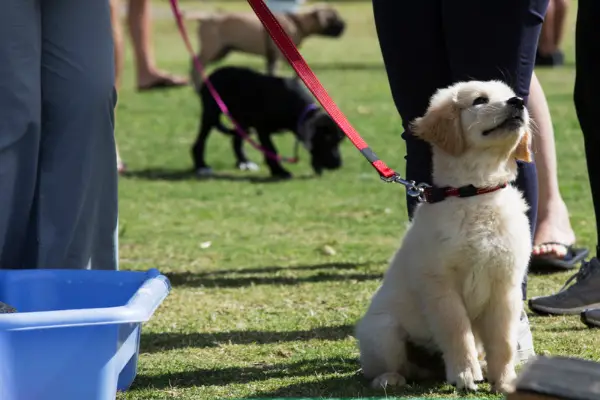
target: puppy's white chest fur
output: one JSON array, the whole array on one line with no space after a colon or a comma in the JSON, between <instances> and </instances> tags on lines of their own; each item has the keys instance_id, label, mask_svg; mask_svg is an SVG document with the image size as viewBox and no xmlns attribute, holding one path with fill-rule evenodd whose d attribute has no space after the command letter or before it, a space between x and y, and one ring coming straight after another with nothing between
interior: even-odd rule
<instances>
[{"instance_id":1,"label":"puppy's white chest fur","mask_svg":"<svg viewBox=\"0 0 600 400\"><path fill-rule=\"evenodd\" d=\"M424 204L417 209L412 226L406 236L403 247L410 247L419 243L430 250L422 252L421 260L413 260L419 271L398 259L400 269L409 268L416 281L435 277L452 281L453 286L462 296L470 318L476 318L496 291L520 285L525 273L531 251L528 220L526 216L527 206L520 192L510 186L500 191L470 198L450 198L441 203L431 204ZM419 258L418 254L410 257Z\"/></svg>"}]
</instances>

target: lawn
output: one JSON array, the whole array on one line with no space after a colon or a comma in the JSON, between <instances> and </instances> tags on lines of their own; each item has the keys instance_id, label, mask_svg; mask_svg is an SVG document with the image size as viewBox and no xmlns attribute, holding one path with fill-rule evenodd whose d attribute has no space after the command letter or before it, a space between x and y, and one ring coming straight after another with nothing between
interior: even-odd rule
<instances>
[{"instance_id":1,"label":"lawn","mask_svg":"<svg viewBox=\"0 0 600 400\"><path fill-rule=\"evenodd\" d=\"M276 183L269 182L267 169L251 173L236 172L229 140L215 132L208 141L208 161L219 175L209 180L197 180L191 173L190 146L196 135L200 106L191 88L139 94L134 89L131 49L127 44L127 69L117 111L117 140L132 174L120 180L120 253L122 270L157 268L171 279L173 291L143 330L138 376L132 388L119 399L212 399L302 397L320 398L398 396L456 397L457 393L449 386L410 386L385 392L370 390L360 376L353 326L364 310L406 228L404 189L398 185L384 184L348 140L343 145L344 168L315 179L303 152L300 164L288 166L297 179ZM400 137L401 125L390 95L373 24L370 2L335 3L350 25L342 40L309 39L301 50L344 113L381 158L400 171L404 170L404 144ZM580 245L595 246L593 216L581 137L572 102L573 71L573 25L564 44L568 64L560 69L538 71L550 102L556 133L562 193L569 207ZM572 356L600 360L599 333L588 331L576 317L531 317L537 353ZM186 75L190 62L165 2L155 2L156 21L153 35L160 67ZM530 278L530 296L556 291L568 275ZM251 10L245 2L184 2L184 9L209 10L214 8ZM224 62L263 69L263 60L234 54ZM276 140L281 152L290 155L293 147L292 135L284 135ZM249 148L251 158L260 163L261 155ZM482 385L480 396L489 395L488 386Z\"/></svg>"}]
</instances>

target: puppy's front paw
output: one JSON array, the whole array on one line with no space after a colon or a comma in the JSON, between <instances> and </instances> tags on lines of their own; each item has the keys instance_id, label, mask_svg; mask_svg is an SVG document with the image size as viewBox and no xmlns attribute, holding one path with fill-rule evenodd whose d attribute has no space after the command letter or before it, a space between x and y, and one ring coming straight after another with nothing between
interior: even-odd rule
<instances>
[{"instance_id":1,"label":"puppy's front paw","mask_svg":"<svg viewBox=\"0 0 600 400\"><path fill-rule=\"evenodd\" d=\"M406 379L398 373L386 373L381 375L374 379L371 383L371 388L378 389L385 388L388 386L402 386L406 384Z\"/></svg>"},{"instance_id":2,"label":"puppy's front paw","mask_svg":"<svg viewBox=\"0 0 600 400\"><path fill-rule=\"evenodd\" d=\"M496 382L492 382L492 391L496 393L506 394L514 391L514 384L517 377L514 369L505 371L505 372L500 379Z\"/></svg>"},{"instance_id":3,"label":"puppy's front paw","mask_svg":"<svg viewBox=\"0 0 600 400\"><path fill-rule=\"evenodd\" d=\"M251 161L247 161L245 162L241 162L237 164L237 168L240 170L245 171L257 171L260 169L258 165L255 163Z\"/></svg>"},{"instance_id":4,"label":"puppy's front paw","mask_svg":"<svg viewBox=\"0 0 600 400\"><path fill-rule=\"evenodd\" d=\"M475 375L473 371L469 368L468 368L461 371L452 378L450 382L456 385L457 390L476 391L479 389L475 383Z\"/></svg>"},{"instance_id":5,"label":"puppy's front paw","mask_svg":"<svg viewBox=\"0 0 600 400\"><path fill-rule=\"evenodd\" d=\"M196 175L200 177L207 177L213 175L213 171L211 167L205 166L207 167L201 167L196 169Z\"/></svg>"}]
</instances>

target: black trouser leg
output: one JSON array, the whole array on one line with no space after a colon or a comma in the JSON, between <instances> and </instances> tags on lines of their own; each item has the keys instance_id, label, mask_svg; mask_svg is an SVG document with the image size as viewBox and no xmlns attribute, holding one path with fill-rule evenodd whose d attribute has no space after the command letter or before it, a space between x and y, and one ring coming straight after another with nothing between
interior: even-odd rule
<instances>
[{"instance_id":1,"label":"black trouser leg","mask_svg":"<svg viewBox=\"0 0 600 400\"><path fill-rule=\"evenodd\" d=\"M597 121L597 103L600 90L600 60L597 56L600 52L600 38L597 33L597 26L600 16L600 1L594 0L579 0L578 5L576 28L576 75L574 93L574 103L584 139L587 166L596 220L597 238L600 239L600 159L597 155L600 151L600 126ZM597 256L600 252L597 245Z\"/></svg>"},{"instance_id":2,"label":"black trouser leg","mask_svg":"<svg viewBox=\"0 0 600 400\"><path fill-rule=\"evenodd\" d=\"M406 161L406 178L420 182L431 183L431 151L428 144L413 136L408 128L409 122L425 113L430 98L437 88L448 86L460 80L502 80L509 84L517 94L527 100L534 65L536 48L548 0L507 0L500 2L473 0L428 0L424 1L406 0L373 0L375 22L384 61L394 101L402 119L407 150ZM537 216L537 177L535 164L519 163L519 174L516 184L523 193L530 207L528 214L533 238ZM416 199L407 196L408 211L410 218L416 204ZM523 286L524 298L526 291L526 277Z\"/></svg>"}]
</instances>

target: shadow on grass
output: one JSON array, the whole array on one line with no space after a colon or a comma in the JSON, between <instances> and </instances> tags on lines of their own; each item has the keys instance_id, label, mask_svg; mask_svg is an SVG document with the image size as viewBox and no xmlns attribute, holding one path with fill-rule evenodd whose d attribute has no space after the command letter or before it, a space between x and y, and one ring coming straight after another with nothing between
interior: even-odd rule
<instances>
[{"instance_id":1,"label":"shadow on grass","mask_svg":"<svg viewBox=\"0 0 600 400\"><path fill-rule=\"evenodd\" d=\"M542 330L546 332L553 332L557 333L570 332L588 331L591 330L587 327L582 325L583 326L575 326L577 327L571 326L540 326L539 323L536 327L536 330Z\"/></svg>"},{"instance_id":2,"label":"shadow on grass","mask_svg":"<svg viewBox=\"0 0 600 400\"><path fill-rule=\"evenodd\" d=\"M314 381L297 383L283 387L277 390L257 393L246 398L250 399L298 398L311 398L315 399L328 398L369 398L386 399L411 397L428 395L437 397L442 396L451 396L456 395L456 391L452 386L444 384L440 382L419 382L419 384L410 384L400 387L389 387L385 389L371 389L367 380L357 372L355 375L342 377L328 377Z\"/></svg>"},{"instance_id":3,"label":"shadow on grass","mask_svg":"<svg viewBox=\"0 0 600 400\"><path fill-rule=\"evenodd\" d=\"M192 169L176 169L151 168L137 171L129 171L124 173L123 177L128 178L145 180L166 181L189 181L194 180L199 182L206 181L226 181L239 182L262 183L279 183L297 180L306 180L316 178L312 175L302 175L296 176L291 179L282 179L269 176L242 175L223 173L215 173L212 175L204 177L198 177Z\"/></svg>"},{"instance_id":4,"label":"shadow on grass","mask_svg":"<svg viewBox=\"0 0 600 400\"><path fill-rule=\"evenodd\" d=\"M345 373L353 373L359 369L358 361L353 358L332 358L328 359L318 359L304 360L292 363L280 363L276 364L256 363L250 366L236 367L195 369L181 372L174 372L155 375L138 374L131 389L140 388L180 388L196 386L224 386L232 384L240 384L263 381L268 379L312 376L320 374Z\"/></svg>"},{"instance_id":5,"label":"shadow on grass","mask_svg":"<svg viewBox=\"0 0 600 400\"><path fill-rule=\"evenodd\" d=\"M361 264L353 263L328 263L324 264L286 267L282 266L262 267L255 269L223 270L212 272L192 272L188 271L165 273L173 286L186 287L225 288L237 288L258 285L295 285L306 283L337 281L347 281L351 280L362 281L381 279L382 273L345 273L319 272L313 275L305 276L259 276L255 274L270 273L281 271L321 270L323 269L348 270L364 265L375 264L370 262Z\"/></svg>"},{"instance_id":6,"label":"shadow on grass","mask_svg":"<svg viewBox=\"0 0 600 400\"><path fill-rule=\"evenodd\" d=\"M199 274L192 272L165 273L173 286L186 287L225 288L238 288L259 285L297 285L307 283L329 282L340 281L360 281L377 280L382 278L382 273L362 273L338 274L321 272L314 275L300 277L288 276L255 276L233 277L217 277L197 276Z\"/></svg>"},{"instance_id":7,"label":"shadow on grass","mask_svg":"<svg viewBox=\"0 0 600 400\"><path fill-rule=\"evenodd\" d=\"M226 386L232 384L244 384L257 383L271 379L306 378L304 382L291 384L272 391L264 392L256 392L245 398L261 399L274 398L328 398L335 397L346 398L359 396L363 398L368 397L408 396L437 395L452 395L456 393L455 389L440 382L429 381L406 385L399 388L386 388L386 390L376 390L369 388L369 383L360 373L358 360L354 358L327 358L305 360L289 363L266 364L258 363L250 366L219 368L204 368L181 372L166 373L157 375L151 375L139 374L133 384L132 389L141 388L148 389L183 388L197 386ZM321 378L313 377L326 376Z\"/></svg>"},{"instance_id":8,"label":"shadow on grass","mask_svg":"<svg viewBox=\"0 0 600 400\"><path fill-rule=\"evenodd\" d=\"M350 263L337 262L335 263L326 263L314 265L281 266L275 266L252 268L245 268L231 269L217 270L206 272L202 275L210 276L236 274L253 274L268 273L293 270L300 271L310 271L324 269L344 270L349 269L353 269L357 267L379 264L376 262Z\"/></svg>"},{"instance_id":9,"label":"shadow on grass","mask_svg":"<svg viewBox=\"0 0 600 400\"><path fill-rule=\"evenodd\" d=\"M331 340L341 340L353 334L353 325L342 325L338 326L320 327L307 330L289 331L239 331L217 332L171 333L156 333L152 332L142 334L140 350L143 353L152 353L181 348L203 348L216 347L222 344L268 344L295 341L306 341L314 339Z\"/></svg>"}]
</instances>

